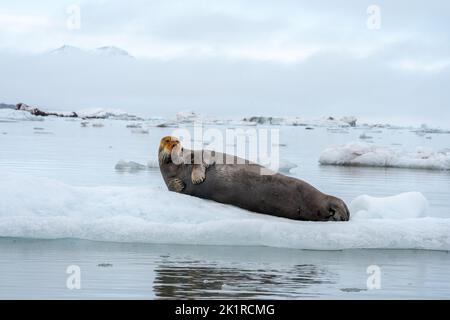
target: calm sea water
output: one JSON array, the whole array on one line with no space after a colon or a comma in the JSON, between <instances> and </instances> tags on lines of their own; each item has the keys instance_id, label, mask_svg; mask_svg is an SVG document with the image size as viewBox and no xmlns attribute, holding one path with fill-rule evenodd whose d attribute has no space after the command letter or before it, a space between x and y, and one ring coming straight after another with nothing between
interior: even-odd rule
<instances>
[{"instance_id":1,"label":"calm sea water","mask_svg":"<svg viewBox=\"0 0 450 320\"><path fill-rule=\"evenodd\" d=\"M188 246L103 243L78 240L48 240L2 238L0 242L0 298L221 298L225 297L262 298L450 298L450 256L448 252L402 250L351 250L327 252L254 247ZM55 179L72 185L87 186L115 185L120 186L164 186L158 169L128 173L114 170L114 165L121 159L144 163L155 158L160 137L170 134L173 129L149 127L149 134L133 133L125 121L92 121L104 127L80 127L80 120L50 119L43 121L0 122L0 168L10 172ZM412 150L418 146L430 147L438 150L450 147L449 134L436 134L420 136L409 130L378 129L374 130L348 129L335 131L322 128L307 130L303 127L270 127L280 130L282 158L299 165L290 174L309 182L325 192L342 198L348 202L359 195L388 196L409 191L421 191L430 202L429 216L450 217L450 173L443 171L374 168L319 166L318 159L321 151L327 146L356 140L364 132L373 137L373 143ZM82 271L82 290L68 290L65 285L67 265L78 264ZM367 290L367 267L374 264L380 266L382 271L381 290ZM113 266L100 267L103 262Z\"/></svg>"},{"instance_id":2,"label":"calm sea water","mask_svg":"<svg viewBox=\"0 0 450 320\"><path fill-rule=\"evenodd\" d=\"M320 251L295 250L260 247L187 246L133 244L96 242L76 240L31 240L2 238L0 242L0 298L47 298L70 299L78 298L99 299L117 298L132 299L173 299L232 298L281 299L324 298L357 299L396 298L402 299L415 298L450 298L450 280L448 273L450 254L445 252L417 250L366 250ZM367 267L376 263L380 268L380 289L369 290L367 286ZM66 282L70 275L65 272L71 264L80 267L80 289L67 289Z\"/></svg>"}]
</instances>

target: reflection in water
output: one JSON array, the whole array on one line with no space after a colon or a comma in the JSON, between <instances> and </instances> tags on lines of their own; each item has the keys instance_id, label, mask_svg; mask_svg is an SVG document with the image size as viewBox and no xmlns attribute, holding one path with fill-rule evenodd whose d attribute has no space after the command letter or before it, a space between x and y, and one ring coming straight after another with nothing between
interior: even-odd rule
<instances>
[{"instance_id":1,"label":"reflection in water","mask_svg":"<svg viewBox=\"0 0 450 320\"><path fill-rule=\"evenodd\" d=\"M129 243L96 242L70 239L58 240L48 240L0 238L0 299L182 299L226 298L261 299L292 299L316 297L334 299L448 299L450 295L450 278L448 270L450 263L450 253L442 251L418 250L354 250L332 251L293 250L265 247L183 246L171 245L152 245ZM73 264L79 265L82 270L82 290L68 290L66 286L66 267ZM381 290L367 290L367 267L375 264L382 268ZM111 268L98 268L99 263L111 263Z\"/></svg>"},{"instance_id":2,"label":"reflection in water","mask_svg":"<svg viewBox=\"0 0 450 320\"><path fill-rule=\"evenodd\" d=\"M318 284L331 284L335 283L333 274L315 265L309 264L287 266L277 269L273 267L263 268L259 265L253 269L246 263L242 269L234 264L227 267L214 262L202 261L175 261L162 261L155 269L155 277L153 290L158 298L168 299L172 298L176 299L221 298L289 298L318 296L311 291L306 289Z\"/></svg>"}]
</instances>

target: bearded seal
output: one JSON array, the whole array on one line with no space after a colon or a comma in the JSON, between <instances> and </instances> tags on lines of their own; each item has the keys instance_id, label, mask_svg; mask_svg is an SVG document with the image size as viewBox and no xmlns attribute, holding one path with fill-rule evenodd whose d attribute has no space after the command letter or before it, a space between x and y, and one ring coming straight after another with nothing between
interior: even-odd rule
<instances>
[{"instance_id":1,"label":"bearded seal","mask_svg":"<svg viewBox=\"0 0 450 320\"><path fill-rule=\"evenodd\" d=\"M167 136L161 139L158 152L160 170L166 185L170 191L176 192L236 206L254 212L297 220L312 221L348 221L350 216L349 210L343 200L323 193L304 181L277 173L269 174L261 174L261 172L267 172L267 168L239 157L207 150L185 150L176 137Z\"/></svg>"}]
</instances>

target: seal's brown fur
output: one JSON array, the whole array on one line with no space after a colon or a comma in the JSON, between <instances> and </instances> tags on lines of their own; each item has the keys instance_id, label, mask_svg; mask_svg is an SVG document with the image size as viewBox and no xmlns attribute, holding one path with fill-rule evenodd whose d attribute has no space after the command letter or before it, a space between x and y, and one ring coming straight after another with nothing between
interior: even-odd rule
<instances>
[{"instance_id":1,"label":"seal's brown fur","mask_svg":"<svg viewBox=\"0 0 450 320\"><path fill-rule=\"evenodd\" d=\"M179 159L183 150L178 139L173 137L165 137L161 140L159 151L160 169L165 182L169 190L240 207L255 212L297 220L320 221L348 221L350 215L346 204L340 199L323 193L304 181L277 173L270 175L261 175L261 170L267 170L260 165L239 159L244 162L235 161L230 164L230 160L197 164L193 164ZM231 158L237 161L237 157L215 152L214 159ZM193 181L194 171L200 174L204 172L204 178L200 183Z\"/></svg>"}]
</instances>

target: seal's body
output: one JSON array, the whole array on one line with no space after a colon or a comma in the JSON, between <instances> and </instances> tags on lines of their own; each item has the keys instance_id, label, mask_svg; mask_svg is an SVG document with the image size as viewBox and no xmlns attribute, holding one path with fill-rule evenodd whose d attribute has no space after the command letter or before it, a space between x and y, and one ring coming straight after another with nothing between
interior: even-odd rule
<instances>
[{"instance_id":1,"label":"seal's body","mask_svg":"<svg viewBox=\"0 0 450 320\"><path fill-rule=\"evenodd\" d=\"M269 175L261 173L265 168L257 164L248 162L241 164L243 160L233 156L219 153L215 153L214 157L215 161L209 160L200 164L172 161L182 149L177 139L172 137L165 137L161 142L159 153L160 169L165 182L169 190L240 207L255 212L297 220L322 221L347 221L349 217L349 212L345 203L341 200L323 193L304 181L276 173Z\"/></svg>"}]
</instances>

